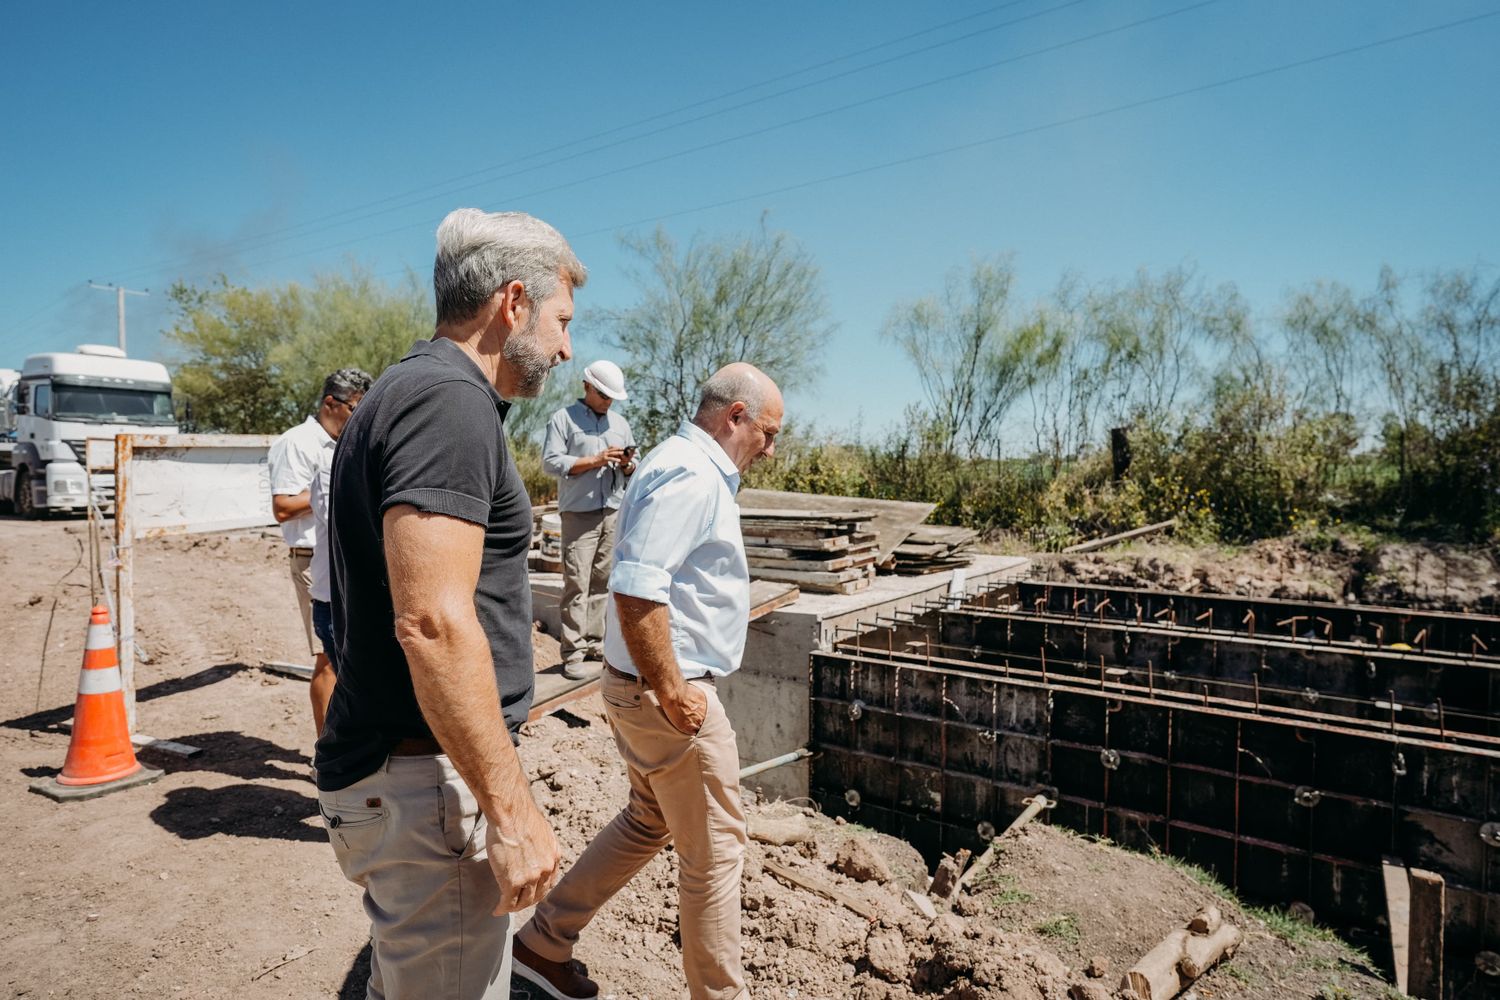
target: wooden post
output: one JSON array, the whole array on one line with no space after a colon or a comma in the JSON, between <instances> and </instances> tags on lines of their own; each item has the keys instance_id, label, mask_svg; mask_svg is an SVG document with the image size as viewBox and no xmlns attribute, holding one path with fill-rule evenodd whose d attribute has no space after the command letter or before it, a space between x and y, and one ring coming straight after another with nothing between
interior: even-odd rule
<instances>
[{"instance_id":1,"label":"wooden post","mask_svg":"<svg viewBox=\"0 0 1500 1000\"><path fill-rule=\"evenodd\" d=\"M1121 480L1129 469L1132 459L1132 454L1129 439L1129 427L1111 428L1112 478L1116 481Z\"/></svg>"},{"instance_id":2,"label":"wooden post","mask_svg":"<svg viewBox=\"0 0 1500 1000\"><path fill-rule=\"evenodd\" d=\"M1395 986L1403 994L1408 993L1408 984L1410 925L1410 891L1407 870L1403 862L1398 858L1385 857L1382 868Z\"/></svg>"},{"instance_id":3,"label":"wooden post","mask_svg":"<svg viewBox=\"0 0 1500 1000\"><path fill-rule=\"evenodd\" d=\"M1409 993L1420 1000L1443 1000L1443 970L1445 883L1441 875L1413 868L1410 873Z\"/></svg>"},{"instance_id":4,"label":"wooden post","mask_svg":"<svg viewBox=\"0 0 1500 1000\"><path fill-rule=\"evenodd\" d=\"M130 435L116 436L115 465L115 543L118 561L116 580L118 647L117 652L126 709L128 729L133 734L136 729L136 708L134 674L136 657L134 627L133 584L133 526L130 508L130 483L132 476L133 447Z\"/></svg>"}]
</instances>

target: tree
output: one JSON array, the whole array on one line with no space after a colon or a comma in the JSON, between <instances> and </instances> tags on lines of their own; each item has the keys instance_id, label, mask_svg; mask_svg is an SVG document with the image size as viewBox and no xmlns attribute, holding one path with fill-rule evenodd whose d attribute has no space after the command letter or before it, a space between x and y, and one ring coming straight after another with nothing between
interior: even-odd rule
<instances>
[{"instance_id":1,"label":"tree","mask_svg":"<svg viewBox=\"0 0 1500 1000\"><path fill-rule=\"evenodd\" d=\"M1010 297L1015 278L1009 258L974 262L966 275L959 271L950 272L943 294L894 306L882 335L898 344L914 363L942 450L967 457L997 452L1000 422L1031 381L1039 349L1046 341L1046 329L1037 323L1017 323L1011 318Z\"/></svg>"},{"instance_id":2,"label":"tree","mask_svg":"<svg viewBox=\"0 0 1500 1000\"><path fill-rule=\"evenodd\" d=\"M830 332L818 269L808 253L786 234L769 232L764 226L755 234L739 239L695 240L681 251L661 228L650 236L626 236L621 244L638 259L630 274L642 291L637 305L604 313L610 344L630 359L624 367L632 397L632 421L641 442L658 441L695 411L700 383L725 363L743 360L757 365L786 391L812 382L821 345Z\"/></svg>"},{"instance_id":3,"label":"tree","mask_svg":"<svg viewBox=\"0 0 1500 1000\"><path fill-rule=\"evenodd\" d=\"M313 411L324 377L338 368L357 365L375 376L404 355L414 341L431 336L434 310L413 275L402 287L391 288L357 267L348 274L317 276L308 288L298 284L254 290L232 284L223 276L205 289L178 282L169 291L177 316L165 336L183 352L174 375L175 391L186 422L196 430L233 433L278 433Z\"/></svg>"},{"instance_id":4,"label":"tree","mask_svg":"<svg viewBox=\"0 0 1500 1000\"><path fill-rule=\"evenodd\" d=\"M1287 360L1287 370L1297 390L1296 410L1319 408L1336 413L1351 413L1361 373L1357 338L1358 308L1350 290L1342 284L1319 281L1293 295L1282 318L1290 355Z\"/></svg>"}]
</instances>

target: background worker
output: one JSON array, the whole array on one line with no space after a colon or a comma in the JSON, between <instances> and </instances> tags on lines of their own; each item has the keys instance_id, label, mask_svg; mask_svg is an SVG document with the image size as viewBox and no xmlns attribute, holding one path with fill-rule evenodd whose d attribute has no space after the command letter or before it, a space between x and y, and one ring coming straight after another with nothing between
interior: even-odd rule
<instances>
[{"instance_id":1,"label":"background worker","mask_svg":"<svg viewBox=\"0 0 1500 1000\"><path fill-rule=\"evenodd\" d=\"M574 290L587 274L560 233L531 215L459 209L439 225L433 277L437 323L431 341L419 341L375 383L352 418L334 458L330 520L333 627L340 673L315 759L319 804L341 871L363 891L373 941L368 996L398 1000L510 1000L508 914L535 904L555 878L560 855L553 832L534 802L514 744L530 706L534 683L531 600L527 563L532 534L532 505L503 433L510 400L538 395L552 366L569 357Z\"/></svg>"},{"instance_id":2,"label":"background worker","mask_svg":"<svg viewBox=\"0 0 1500 1000\"><path fill-rule=\"evenodd\" d=\"M679 857L682 959L690 994L696 1000L726 1000L748 996L742 964L740 880L747 829L739 791L739 758L734 731L719 700L714 684L740 666L748 624L749 576L735 496L741 476L755 460L772 455L784 410L776 384L751 365L739 363L722 368L705 383L696 416L648 455L632 480L621 506L606 628L602 700L631 783L628 804L596 837L515 937L515 971L555 998L593 998L599 990L570 957L581 932L599 909L671 840Z\"/></svg>"},{"instance_id":3,"label":"background worker","mask_svg":"<svg viewBox=\"0 0 1500 1000\"><path fill-rule=\"evenodd\" d=\"M329 554L328 519L332 455L321 464L309 490L310 509L314 519L315 538L311 563L309 592L312 626L327 665L323 671L314 670L312 698L316 737L321 735L327 705L337 678L337 660L332 628L331 595L331 575Z\"/></svg>"},{"instance_id":4,"label":"background worker","mask_svg":"<svg viewBox=\"0 0 1500 1000\"><path fill-rule=\"evenodd\" d=\"M564 584L560 611L563 672L569 679L581 679L593 672L585 662L601 659L606 597L613 552L616 517L628 478L634 471L634 438L627 420L610 406L627 398L623 374L614 362L598 359L583 371L583 397L553 414L547 426L542 449L543 468L559 479L559 506Z\"/></svg>"},{"instance_id":5,"label":"background worker","mask_svg":"<svg viewBox=\"0 0 1500 1000\"><path fill-rule=\"evenodd\" d=\"M310 593L315 542L315 521L311 506L311 488L320 468L331 462L335 443L373 378L359 368L346 367L329 374L323 383L318 412L276 438L268 455L273 517L280 524L283 538L289 550L290 573L309 648L314 657L313 672L309 691L315 725L320 733L335 676L314 630Z\"/></svg>"}]
</instances>

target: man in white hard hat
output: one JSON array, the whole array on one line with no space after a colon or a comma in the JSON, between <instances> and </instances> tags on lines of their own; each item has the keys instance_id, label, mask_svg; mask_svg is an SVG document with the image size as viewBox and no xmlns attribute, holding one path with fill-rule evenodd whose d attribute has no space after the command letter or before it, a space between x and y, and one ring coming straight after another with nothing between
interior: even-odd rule
<instances>
[{"instance_id":1,"label":"man in white hard hat","mask_svg":"<svg viewBox=\"0 0 1500 1000\"><path fill-rule=\"evenodd\" d=\"M612 410L612 404L627 398L622 370L610 360L596 360L583 370L583 397L554 413L548 424L542 451L543 468L558 478L564 586L561 607L561 649L564 674L571 679L583 679L599 668L604 630L604 613L613 556L616 517L628 478L634 471L635 442L627 419Z\"/></svg>"}]
</instances>

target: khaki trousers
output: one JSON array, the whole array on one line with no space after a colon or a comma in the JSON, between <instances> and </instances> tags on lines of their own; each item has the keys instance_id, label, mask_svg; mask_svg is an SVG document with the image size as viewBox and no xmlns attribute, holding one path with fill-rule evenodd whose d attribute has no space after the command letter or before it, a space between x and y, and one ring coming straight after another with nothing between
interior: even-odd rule
<instances>
[{"instance_id":1,"label":"khaki trousers","mask_svg":"<svg viewBox=\"0 0 1500 1000\"><path fill-rule=\"evenodd\" d=\"M631 789L627 805L594 839L517 935L540 956L555 961L569 960L580 933L597 911L671 840L679 857L679 896L683 967L691 997L701 1000L731 1000L748 996L742 964L740 883L747 827L739 792L738 755L734 732L710 681L690 681L707 696L708 711L701 730L689 737L671 726L651 689L604 671L601 692L620 754L627 765Z\"/></svg>"},{"instance_id":2,"label":"khaki trousers","mask_svg":"<svg viewBox=\"0 0 1500 1000\"><path fill-rule=\"evenodd\" d=\"M618 510L611 507L591 512L561 512L561 542L563 566L563 593L561 601L561 653L565 661L583 659L585 653L603 645L605 602L608 596L608 581L611 570Z\"/></svg>"},{"instance_id":3,"label":"khaki trousers","mask_svg":"<svg viewBox=\"0 0 1500 1000\"><path fill-rule=\"evenodd\" d=\"M310 569L312 557L310 549L289 549L290 573L294 588L306 635L309 651L313 655L323 652L321 644L316 638L313 627L310 596L311 576Z\"/></svg>"},{"instance_id":4,"label":"khaki trousers","mask_svg":"<svg viewBox=\"0 0 1500 1000\"><path fill-rule=\"evenodd\" d=\"M377 772L337 792L319 792L319 804L337 859L346 878L364 889L363 906L371 921L372 952L367 1000L510 1000L510 956L509 916L491 916L500 896L485 850L485 820L474 798L445 755L391 756Z\"/></svg>"}]
</instances>

